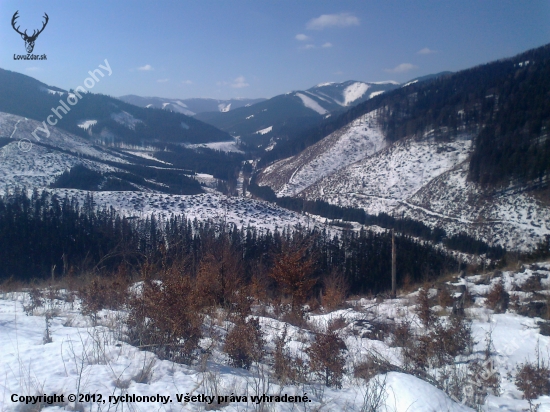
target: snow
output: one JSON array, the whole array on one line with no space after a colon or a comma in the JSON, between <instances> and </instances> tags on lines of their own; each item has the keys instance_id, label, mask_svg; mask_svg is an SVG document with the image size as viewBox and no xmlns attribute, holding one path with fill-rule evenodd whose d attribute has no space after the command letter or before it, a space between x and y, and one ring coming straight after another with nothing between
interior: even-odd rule
<instances>
[{"instance_id":1,"label":"snow","mask_svg":"<svg viewBox=\"0 0 550 412\"><path fill-rule=\"evenodd\" d=\"M269 126L269 127L256 131L255 134L259 134L264 135L271 132L273 128L273 126Z\"/></svg>"},{"instance_id":2,"label":"snow","mask_svg":"<svg viewBox=\"0 0 550 412\"><path fill-rule=\"evenodd\" d=\"M249 115L251 116L248 116L244 119L248 120L254 117L254 115Z\"/></svg>"},{"instance_id":3,"label":"snow","mask_svg":"<svg viewBox=\"0 0 550 412\"><path fill-rule=\"evenodd\" d=\"M97 120L85 120L77 125L77 126L82 128L85 130L86 130L90 127L95 125L96 123L97 125Z\"/></svg>"},{"instance_id":4,"label":"snow","mask_svg":"<svg viewBox=\"0 0 550 412\"><path fill-rule=\"evenodd\" d=\"M239 149L236 141L232 140L233 141L217 142L213 142L209 143L199 144L186 145L186 147L191 148L207 148L220 151L226 152L245 153Z\"/></svg>"},{"instance_id":5,"label":"snow","mask_svg":"<svg viewBox=\"0 0 550 412\"><path fill-rule=\"evenodd\" d=\"M394 372L387 373L386 404L386 411L430 412L447 411L459 412L460 411L468 412L473 410L465 406L455 403L447 394L428 383L414 376L406 374Z\"/></svg>"},{"instance_id":6,"label":"snow","mask_svg":"<svg viewBox=\"0 0 550 412\"><path fill-rule=\"evenodd\" d=\"M133 192L103 191L101 192L93 192L94 202L100 207L114 207L121 215L142 218L149 217L153 214L167 218L171 215L183 215L187 218L192 220L196 218L200 221L211 219L217 222L223 221L234 224L238 227L256 226L260 231L288 228L298 225L306 227L315 223L307 216L284 209L265 201L259 201L242 197L228 197L216 192L212 192L196 195L172 195L150 192ZM82 205L89 192L75 189L47 189L50 193L55 193L62 197L67 196L77 198ZM209 175L199 175L197 180L207 182Z\"/></svg>"},{"instance_id":7,"label":"snow","mask_svg":"<svg viewBox=\"0 0 550 412\"><path fill-rule=\"evenodd\" d=\"M127 127L132 130L134 130L136 125L136 124L141 123L143 122L139 119L134 118L131 114L124 111L117 113L112 113L110 117L118 123Z\"/></svg>"},{"instance_id":8,"label":"snow","mask_svg":"<svg viewBox=\"0 0 550 412\"><path fill-rule=\"evenodd\" d=\"M328 113L328 111L321 106L321 105L311 98L301 93L296 93L295 95L299 97L302 101L305 107L309 108L321 115Z\"/></svg>"},{"instance_id":9,"label":"snow","mask_svg":"<svg viewBox=\"0 0 550 412\"><path fill-rule=\"evenodd\" d=\"M367 83L357 82L348 86L344 89L342 93L343 97L343 106L349 106L349 105L362 97L370 87Z\"/></svg>"},{"instance_id":10,"label":"snow","mask_svg":"<svg viewBox=\"0 0 550 412\"><path fill-rule=\"evenodd\" d=\"M60 91L57 91L43 87L39 88L43 91L48 93L49 94L57 95L62 96L64 95L64 92Z\"/></svg>"},{"instance_id":11,"label":"snow","mask_svg":"<svg viewBox=\"0 0 550 412\"><path fill-rule=\"evenodd\" d=\"M326 82L324 83L320 83L315 86L316 87L322 87L329 86L336 83L332 82Z\"/></svg>"},{"instance_id":12,"label":"snow","mask_svg":"<svg viewBox=\"0 0 550 412\"><path fill-rule=\"evenodd\" d=\"M528 193L503 192L499 194L485 191L467 179L468 171L468 162L463 162L455 168L439 176L396 208L395 213L423 221L428 225L442 227L449 233L464 232L481 239L492 245L500 245L506 248L524 251L532 250L543 237L550 234L550 209Z\"/></svg>"},{"instance_id":13,"label":"snow","mask_svg":"<svg viewBox=\"0 0 550 412\"><path fill-rule=\"evenodd\" d=\"M411 81L403 85L402 87L406 87L410 85L414 84L418 82L418 80L414 80L412 81Z\"/></svg>"},{"instance_id":14,"label":"snow","mask_svg":"<svg viewBox=\"0 0 550 412\"><path fill-rule=\"evenodd\" d=\"M50 136L47 137L41 133L41 142L51 147L33 144L34 138L28 138L37 127L42 127L41 123L21 117L0 112L0 136L10 136L14 141L0 148L0 192L7 188L26 186L28 188L49 186L62 173L78 164L83 164L89 169L101 172L118 171L116 167L108 166L105 162L129 163L120 154L101 147L92 145L88 140L68 133L54 127L49 127ZM25 152L21 151L18 144L21 139L28 139L30 146L30 150Z\"/></svg>"},{"instance_id":15,"label":"snow","mask_svg":"<svg viewBox=\"0 0 550 412\"><path fill-rule=\"evenodd\" d=\"M457 140L451 143L439 143L428 140L418 141L414 139L404 139L370 157L364 157L355 163L350 164L311 186L303 193L308 199L321 198L325 201L343 206L347 206L363 208L370 214L377 214L381 212L389 212L402 201L411 196L435 177L448 170L466 159L469 154L472 140Z\"/></svg>"},{"instance_id":16,"label":"snow","mask_svg":"<svg viewBox=\"0 0 550 412\"><path fill-rule=\"evenodd\" d=\"M386 144L382 133L375 120L375 112L370 112L354 121L344 128L332 134L314 145L309 147L300 154L291 158L282 160L270 166L263 171L258 178L259 185L268 185L274 189L278 196L294 196L309 186L340 169L381 150Z\"/></svg>"},{"instance_id":17,"label":"snow","mask_svg":"<svg viewBox=\"0 0 550 412\"><path fill-rule=\"evenodd\" d=\"M204 411L204 405L198 402L178 403L176 394L235 395L275 394L307 395L311 400L303 410L321 410L359 412L365 410L364 398L368 387L373 391L376 383L383 385L377 391L381 396L380 412L470 412L474 410L458 402L427 381L403 372L391 372L376 375L369 383L353 377L353 368L366 354L376 352L397 367L403 367L399 347L392 346L390 337L373 340L365 335L374 322L393 322L408 318L414 331L422 331L415 311L417 291L391 299L359 298L349 302L349 308L329 313L310 313L310 329L303 329L271 317L258 315L258 320L265 337L267 350L272 351L275 338L286 328L289 341L287 347L292 355L307 359L306 349L313 339L314 334L311 330L324 331L331 320L340 319L345 323L337 332L347 345L346 370L341 389L325 387L310 381L297 385L288 384L282 387L269 374L269 360L261 365L262 374L255 365L249 370L228 367L226 355L221 351L221 341L232 323L206 316L201 347L208 348L209 356L205 371L200 364L184 365L160 359L151 352L133 347L124 341L120 326L127 315L126 310L103 310L98 313L96 326L89 317L81 314L81 302L69 290L53 288L54 298L32 311L23 309L31 302L26 290L0 292L0 410L10 412L26 410L23 404L12 402L11 395L26 396L64 394L65 402L57 405L43 405L43 411L73 410L74 405L66 401L68 394L101 394L106 403L83 403L80 407L85 412L117 409L117 405L109 404L109 396L134 395L171 397L164 406L161 402L128 402L127 409L138 412L155 410ZM455 358L455 366L460 367L475 359L484 360L487 335L491 336L493 363L481 372L485 375L498 372L501 390L498 395L489 395L479 409L488 412L529 410L529 406L514 382L517 366L528 360L534 361L538 350L543 361L547 361L550 347L550 337L541 335L538 323L541 319L521 316L511 310L498 314L484 307L484 295L493 285L501 280L510 294L523 294L522 301L527 303L533 294L514 290L532 276L541 276L544 289L550 286L550 262L539 262L528 267L505 271L491 279L487 274L477 274L444 282L449 287L464 286L472 296L473 304L466 312L472 320L472 331L475 342L472 353ZM222 409L228 412L257 411L259 406L249 401L230 403ZM273 403L265 405L273 412L301 410L301 405ZM550 410L550 396L541 396L532 403L542 411ZM47 312L52 314L49 327L50 342L44 340ZM130 287L131 293L139 293L142 285L139 281ZM149 364L152 372L145 378L138 378ZM437 369L427 369L430 375L435 376ZM265 311L269 314L272 308L267 305ZM218 392L214 393L211 385L215 385ZM436 289L430 289L431 294L438 293Z\"/></svg>"},{"instance_id":18,"label":"snow","mask_svg":"<svg viewBox=\"0 0 550 412\"><path fill-rule=\"evenodd\" d=\"M231 105L231 103L227 104L226 103L222 103L218 105L218 108L220 112L226 112L230 111Z\"/></svg>"},{"instance_id":19,"label":"snow","mask_svg":"<svg viewBox=\"0 0 550 412\"><path fill-rule=\"evenodd\" d=\"M158 159L154 157L154 150L153 152L145 150L124 150L125 153L127 153L150 160L151 160L168 165L172 164Z\"/></svg>"},{"instance_id":20,"label":"snow","mask_svg":"<svg viewBox=\"0 0 550 412\"><path fill-rule=\"evenodd\" d=\"M384 93L384 91L376 91L378 92L374 92L369 95L369 99L372 99L374 97Z\"/></svg>"}]
</instances>

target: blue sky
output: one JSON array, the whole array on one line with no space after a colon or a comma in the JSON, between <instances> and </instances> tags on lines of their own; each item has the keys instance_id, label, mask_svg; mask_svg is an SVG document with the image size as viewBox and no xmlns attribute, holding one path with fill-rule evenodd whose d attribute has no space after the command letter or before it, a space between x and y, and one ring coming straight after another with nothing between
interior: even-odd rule
<instances>
[{"instance_id":1,"label":"blue sky","mask_svg":"<svg viewBox=\"0 0 550 412\"><path fill-rule=\"evenodd\" d=\"M94 70L107 59L113 71L111 76L100 81L91 91L116 96L127 94L180 98L201 97L223 98L240 97L268 97L298 89L305 89L322 82L352 80L375 81L394 80L400 82L419 76L446 70L455 71L512 55L550 42L550 0L509 1L505 0L392 1L255 0L111 1L31 1L1 0L0 5L0 67L29 75L49 84L68 89L82 84L89 70ZM47 54L48 61L13 61L13 54L25 54L23 39L11 28L11 17L19 9L18 24L30 31L41 26L43 13L47 12L51 20L36 42L34 54Z\"/></svg>"}]
</instances>

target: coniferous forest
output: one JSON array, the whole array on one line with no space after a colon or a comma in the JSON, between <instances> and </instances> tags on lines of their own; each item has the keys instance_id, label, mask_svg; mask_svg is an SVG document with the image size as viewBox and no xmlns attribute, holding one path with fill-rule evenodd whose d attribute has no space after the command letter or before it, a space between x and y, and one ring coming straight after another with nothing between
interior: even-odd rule
<instances>
[{"instance_id":1,"label":"coniferous forest","mask_svg":"<svg viewBox=\"0 0 550 412\"><path fill-rule=\"evenodd\" d=\"M391 235L363 231L357 232L343 231L338 235L330 235L327 230L309 230L304 228L264 231L251 227L240 230L233 226L211 221L191 221L182 216L161 219L153 215L146 220L130 219L119 216L114 209L97 210L90 194L83 205L68 197L60 198L45 192L34 192L29 198L25 191L17 191L3 197L0 201L0 259L0 281L9 279L27 281L40 278L75 276L86 273L110 275L123 266L127 273L141 273L143 265L168 265L176 261L184 261L187 272L196 276L207 257L221 260L230 258L232 263L218 262L232 267L239 279L245 282L260 277L269 284L267 274L282 251L291 248L302 250L304 259L311 263L313 277L320 286L322 278L334 272L344 276L351 293L381 292L388 289L391 283ZM400 235L396 240L399 257L397 272L399 283L433 279L458 267L456 260L430 246Z\"/></svg>"}]
</instances>

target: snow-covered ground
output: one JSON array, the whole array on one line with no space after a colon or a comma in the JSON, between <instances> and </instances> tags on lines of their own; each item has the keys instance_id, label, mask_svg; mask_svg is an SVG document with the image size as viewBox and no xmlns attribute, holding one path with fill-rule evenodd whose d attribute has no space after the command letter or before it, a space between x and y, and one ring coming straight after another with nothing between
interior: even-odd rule
<instances>
[{"instance_id":1,"label":"snow-covered ground","mask_svg":"<svg viewBox=\"0 0 550 412\"><path fill-rule=\"evenodd\" d=\"M280 160L261 170L258 176L258 184L270 186L278 196L296 196L311 200L322 200L338 206L361 208L370 214L387 213L424 222L431 227L441 227L450 235L464 232L489 244L502 246L508 249L526 251L531 250L550 233L550 208L528 193L509 192L493 193L467 180L469 159L472 145L471 136L466 134L450 139L432 131L420 137L405 138L393 144L388 143L378 125L375 111L359 118L293 157Z\"/></svg>"},{"instance_id":2,"label":"snow-covered ground","mask_svg":"<svg viewBox=\"0 0 550 412\"><path fill-rule=\"evenodd\" d=\"M328 113L328 111L319 105L316 101L309 97L301 93L296 93L296 96L300 98L302 101L305 107L309 108L321 115Z\"/></svg>"},{"instance_id":3,"label":"snow-covered ground","mask_svg":"<svg viewBox=\"0 0 550 412\"><path fill-rule=\"evenodd\" d=\"M453 167L467 158L472 141L468 139L458 139L452 142L441 143L428 140L417 141L413 139L405 139L375 153L371 156L364 156L361 160L349 165L322 179L304 190L304 196L309 199L321 198L331 203L362 208L371 214L390 211L401 200L405 200L437 176ZM386 143L380 132L379 142Z\"/></svg>"},{"instance_id":4,"label":"snow-covered ground","mask_svg":"<svg viewBox=\"0 0 550 412\"><path fill-rule=\"evenodd\" d=\"M258 178L259 185L269 185L275 191L278 196L295 196L308 187L327 176L353 163L379 151L386 146L385 140L375 120L376 114L372 112L357 119L345 127L306 149L298 155L275 163L262 171Z\"/></svg>"},{"instance_id":5,"label":"snow-covered ground","mask_svg":"<svg viewBox=\"0 0 550 412\"><path fill-rule=\"evenodd\" d=\"M273 128L273 126L270 126L268 127L257 131L254 133L264 135L271 132Z\"/></svg>"},{"instance_id":6,"label":"snow-covered ground","mask_svg":"<svg viewBox=\"0 0 550 412\"><path fill-rule=\"evenodd\" d=\"M342 106L348 106L352 103L361 98L367 91L371 87L367 84L362 82L356 82L346 87L343 92L343 99Z\"/></svg>"},{"instance_id":7,"label":"snow-covered ground","mask_svg":"<svg viewBox=\"0 0 550 412\"><path fill-rule=\"evenodd\" d=\"M247 396L247 402L231 402L222 408L226 411L363 411L365 393L376 381L381 385L377 391L383 400L378 410L385 412L463 412L474 410L456 401L426 380L401 372L378 373L369 386L360 378L353 378L353 367L373 353L398 367L404 367L400 347L393 344L391 336L373 337L374 325L408 320L414 330L423 330L415 311L418 291L402 295L396 300L359 299L350 302L351 307L330 313L311 314L309 321L310 329L302 329L271 317L258 316L268 352L273 351L275 338L287 328L289 354L307 359L306 349L316 336L311 330L324 331L329 323L336 320L341 324L337 332L346 344L346 372L340 389L326 387L310 378L304 383L281 386L272 375L269 358L247 370L228 367L227 356L221 350L221 341L231 327L231 322L207 316L201 346L208 349L208 362L183 365L160 359L145 348L141 350L126 343L122 323L126 316L126 311L101 310L97 318L98 326L93 326L90 318L81 314L79 300L68 290L54 289L53 299L46 299L43 306L29 311L30 298L27 292L0 292L0 411L26 411L24 404L12 402L12 396L65 395L65 400L54 405L41 405L37 410L51 411L74 410L74 403L66 401L69 394L93 394L102 396L101 402L83 402L79 411L109 411L122 410L122 406L113 402L121 396L164 396L164 402L128 402L124 406L132 411L198 411L209 410L203 402L179 402L176 395ZM476 380L498 375L500 389L497 394L487 396L481 410L489 412L529 410L529 406L514 382L518 365L527 361L535 361L537 350L542 361L547 362L549 357L550 337L540 334L540 318L520 316L515 308L499 314L485 307L485 295L497 282L501 282L510 295L518 297L520 305L530 303L537 292L520 291L533 278L540 279L541 294L550 288L550 262L543 262L513 271L451 279L446 286L467 288L475 303L465 311L472 321L472 330L475 343L471 354L457 357L454 364L460 368L477 359L484 359L488 340L491 362L486 364ZM307 403L268 403L261 406L250 401L252 395L308 395ZM550 396L542 396L532 401L539 411L550 411ZM437 299L439 289L429 289L429 295ZM435 307L442 319L446 318L445 309ZM436 376L436 370L428 370L428 376ZM46 332L46 313L51 318ZM217 340L208 336L215 329ZM466 381L465 390L472 381Z\"/></svg>"},{"instance_id":8,"label":"snow-covered ground","mask_svg":"<svg viewBox=\"0 0 550 412\"><path fill-rule=\"evenodd\" d=\"M199 144L186 145L186 147L191 148L207 148L220 151L226 152L230 152L243 153L243 151L239 149L237 141L233 140L231 141L219 142L215 142Z\"/></svg>"},{"instance_id":9,"label":"snow-covered ground","mask_svg":"<svg viewBox=\"0 0 550 412\"><path fill-rule=\"evenodd\" d=\"M143 218L149 217L153 214L158 216L183 215L192 220L196 218L200 221L211 219L218 222L232 223L240 227L252 226L266 230L282 229L300 224L303 228L316 222L304 215L284 209L268 202L255 200L242 197L228 197L217 192L195 195L173 195L149 192L133 192L103 191L101 192L93 192L94 201L99 208L113 206L121 215ZM75 197L82 205L89 192L75 189L46 189L61 196Z\"/></svg>"},{"instance_id":10,"label":"snow-covered ground","mask_svg":"<svg viewBox=\"0 0 550 412\"><path fill-rule=\"evenodd\" d=\"M138 123L142 123L142 120L134 118L134 116L124 111L122 111L118 113L112 113L110 117L118 123L127 127L133 131Z\"/></svg>"},{"instance_id":11,"label":"snow-covered ground","mask_svg":"<svg viewBox=\"0 0 550 412\"><path fill-rule=\"evenodd\" d=\"M506 193L493 195L482 190L475 184L467 180L468 163L465 162L439 176L408 199L399 203L394 213L422 221L431 226L442 226L450 233L465 232L475 237L483 239L490 244L498 244L508 249L532 250L543 237L550 234L550 209L528 193Z\"/></svg>"}]
</instances>

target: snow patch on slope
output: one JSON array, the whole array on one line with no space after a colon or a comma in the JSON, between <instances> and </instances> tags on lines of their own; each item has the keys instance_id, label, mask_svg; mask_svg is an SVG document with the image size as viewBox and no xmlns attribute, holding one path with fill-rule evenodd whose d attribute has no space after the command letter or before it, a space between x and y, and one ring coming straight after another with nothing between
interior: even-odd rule
<instances>
[{"instance_id":1,"label":"snow patch on slope","mask_svg":"<svg viewBox=\"0 0 550 412\"><path fill-rule=\"evenodd\" d=\"M317 181L346 166L377 152L385 147L386 143L383 135L376 122L376 112L371 112L353 121L347 126L333 133L314 145L309 147L297 156L282 160L266 168L259 176L258 181L260 185L268 185L274 189L278 196L294 196Z\"/></svg>"},{"instance_id":2,"label":"snow patch on slope","mask_svg":"<svg viewBox=\"0 0 550 412\"><path fill-rule=\"evenodd\" d=\"M299 97L302 101L305 107L309 108L321 115L328 113L328 111L321 106L315 101L309 97L301 93L296 93L295 95Z\"/></svg>"},{"instance_id":3,"label":"snow patch on slope","mask_svg":"<svg viewBox=\"0 0 550 412\"><path fill-rule=\"evenodd\" d=\"M118 113L112 113L110 117L118 123L127 127L132 130L134 130L136 125L143 122L141 121L143 120L137 119L132 115L131 114L126 112L127 111L123 111Z\"/></svg>"},{"instance_id":4,"label":"snow patch on slope","mask_svg":"<svg viewBox=\"0 0 550 412\"><path fill-rule=\"evenodd\" d=\"M255 134L259 134L264 135L272 131L273 127L274 126L269 126L269 127L256 131Z\"/></svg>"},{"instance_id":5,"label":"snow patch on slope","mask_svg":"<svg viewBox=\"0 0 550 412\"><path fill-rule=\"evenodd\" d=\"M231 103L228 104L222 103L218 105L218 108L220 112L229 112L231 107Z\"/></svg>"},{"instance_id":6,"label":"snow patch on slope","mask_svg":"<svg viewBox=\"0 0 550 412\"><path fill-rule=\"evenodd\" d=\"M369 85L361 82L357 82L346 87L343 92L343 106L347 106L359 99L363 96L370 87Z\"/></svg>"},{"instance_id":7,"label":"snow patch on slope","mask_svg":"<svg viewBox=\"0 0 550 412\"><path fill-rule=\"evenodd\" d=\"M76 125L79 127L85 130L86 130L92 126L95 126L93 125L97 124L97 120L86 120Z\"/></svg>"}]
</instances>

